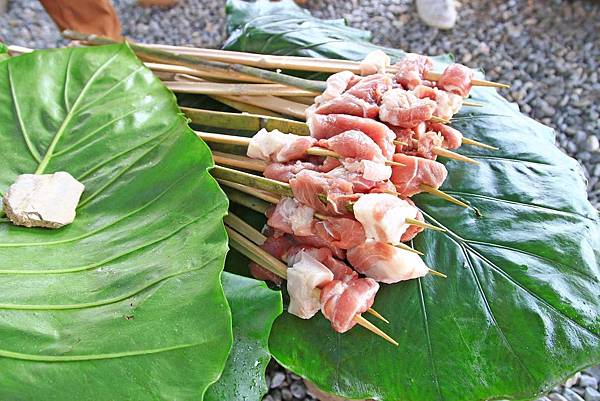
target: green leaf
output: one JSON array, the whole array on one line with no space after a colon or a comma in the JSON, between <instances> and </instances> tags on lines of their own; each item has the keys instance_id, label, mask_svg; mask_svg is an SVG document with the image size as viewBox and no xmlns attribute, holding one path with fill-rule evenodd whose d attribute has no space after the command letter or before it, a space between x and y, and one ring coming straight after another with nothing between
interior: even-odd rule
<instances>
[{"instance_id":1,"label":"green leaf","mask_svg":"<svg viewBox=\"0 0 600 401\"><path fill-rule=\"evenodd\" d=\"M478 166L451 161L446 163L450 175L441 189L473 205L479 213L463 209L428 195L420 195L413 198L429 220L446 228L446 234L428 231L417 236L415 246L426 254L426 264L449 275L447 280L432 276L398 284L381 286L374 308L392 321L390 325L377 324L401 344L397 349L358 326L346 334L335 334L321 316L305 322L286 313L275 322L270 341L271 350L276 359L289 369L311 380L326 391L352 398L373 398L379 400L444 400L529 399L546 392L571 373L600 361L600 223L597 212L587 201L585 181L578 164L555 147L552 130L520 114L516 106L508 103L492 89L477 88L472 93L474 99L485 107L467 109L452 124L469 137L499 147L495 152L464 146L459 151L481 161ZM358 41L337 26L335 36L327 22L318 23L290 3L279 3L279 12L265 16L268 5L261 3L251 6L237 0L229 0L229 12L237 11L236 23L240 27L226 45L231 49L282 54L359 59L373 46ZM290 29L304 19L317 28L302 34L303 42ZM291 14L296 20L288 23Z\"/></svg>"},{"instance_id":2,"label":"green leaf","mask_svg":"<svg viewBox=\"0 0 600 401\"><path fill-rule=\"evenodd\" d=\"M213 164L209 150L189 129L170 92L137 59L126 45L95 48L76 48L36 52L0 62L0 134L3 152L0 161L0 191L5 191L20 173L67 171L86 185L74 224L55 230L16 227L3 219L0 226L0 400L198 400L221 373L232 343L231 315L219 280L228 244L221 217L226 213L227 200L207 171Z\"/></svg>"},{"instance_id":3,"label":"green leaf","mask_svg":"<svg viewBox=\"0 0 600 401\"><path fill-rule=\"evenodd\" d=\"M260 400L267 390L265 379L265 370L270 358L268 347L268 340L272 324L276 317L280 315L282 311L281 292L269 290L264 282L251 279L228 273L224 273L222 277L226 296L232 311L234 343L224 370L220 379L208 389L204 399L208 401L239 400Z\"/></svg>"},{"instance_id":4,"label":"green leaf","mask_svg":"<svg viewBox=\"0 0 600 401\"><path fill-rule=\"evenodd\" d=\"M0 61L2 61L9 58L8 49L1 41L0 43Z\"/></svg>"}]
</instances>

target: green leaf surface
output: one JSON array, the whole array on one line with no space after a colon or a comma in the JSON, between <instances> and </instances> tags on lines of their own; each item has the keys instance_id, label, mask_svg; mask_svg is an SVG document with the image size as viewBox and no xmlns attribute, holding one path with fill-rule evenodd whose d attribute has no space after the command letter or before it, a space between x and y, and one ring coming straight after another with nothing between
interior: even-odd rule
<instances>
[{"instance_id":1,"label":"green leaf surface","mask_svg":"<svg viewBox=\"0 0 600 401\"><path fill-rule=\"evenodd\" d=\"M450 175L441 189L471 204L479 213L458 207L428 195L418 195L414 199L430 221L446 228L448 233L424 232L415 239L415 247L425 253L426 264L449 275L448 280L432 276L393 285L383 285L373 307L393 322L389 325L378 324L401 344L397 349L359 327L344 335L334 333L322 317L304 321L286 313L275 322L270 342L272 354L285 366L311 380L326 391L352 398L370 398L391 401L530 399L547 391L574 371L600 362L600 225L598 213L587 200L585 181L579 165L554 146L554 131L520 114L516 106L508 103L492 89L475 88L472 100L484 104L482 108L465 108L452 124L469 137L501 148L497 152L466 146L459 150L481 162L478 166L452 161L445 163ZM265 53L361 59L373 45L358 42L352 31L345 33L343 28L309 17L290 1L279 3L276 10L263 1L253 4L230 0L228 6L236 30L226 46L231 49ZM302 25L301 20L315 27L300 34L292 33L293 24Z\"/></svg>"},{"instance_id":2,"label":"green leaf surface","mask_svg":"<svg viewBox=\"0 0 600 401\"><path fill-rule=\"evenodd\" d=\"M9 58L8 49L1 41L0 43L0 61L2 61Z\"/></svg>"},{"instance_id":3,"label":"green leaf surface","mask_svg":"<svg viewBox=\"0 0 600 401\"><path fill-rule=\"evenodd\" d=\"M209 401L239 400L250 401L259 401L266 392L265 371L271 356L268 347L268 340L273 321L282 313L281 292L269 290L264 282L228 273L223 273L222 280L226 296L232 312L233 332L234 341L229 358L220 379L210 387L205 395L204 400Z\"/></svg>"},{"instance_id":4,"label":"green leaf surface","mask_svg":"<svg viewBox=\"0 0 600 401\"><path fill-rule=\"evenodd\" d=\"M4 192L20 173L67 171L86 185L74 224L55 230L16 227L3 218L0 224L0 400L13 400L201 400L206 389L220 376L232 343L231 316L220 281L228 241L221 220L227 209L227 200L207 171L213 164L208 148L189 129L170 92L137 59L126 45L92 48L75 48L36 52L0 62L0 137L3 141L0 162L0 192Z\"/></svg>"}]
</instances>

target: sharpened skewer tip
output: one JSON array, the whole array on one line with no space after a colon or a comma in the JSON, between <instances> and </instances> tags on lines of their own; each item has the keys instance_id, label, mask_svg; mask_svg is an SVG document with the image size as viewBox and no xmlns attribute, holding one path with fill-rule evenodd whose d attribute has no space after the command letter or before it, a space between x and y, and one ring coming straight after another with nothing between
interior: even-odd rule
<instances>
[{"instance_id":1,"label":"sharpened skewer tip","mask_svg":"<svg viewBox=\"0 0 600 401\"><path fill-rule=\"evenodd\" d=\"M394 345L399 347L399 343L392 338L380 329L360 315L356 315L354 318L354 321L361 326L384 339Z\"/></svg>"},{"instance_id":2,"label":"sharpened skewer tip","mask_svg":"<svg viewBox=\"0 0 600 401\"><path fill-rule=\"evenodd\" d=\"M366 311L375 317L379 319L388 324L390 323L389 321L378 312L372 308L370 308Z\"/></svg>"}]
</instances>

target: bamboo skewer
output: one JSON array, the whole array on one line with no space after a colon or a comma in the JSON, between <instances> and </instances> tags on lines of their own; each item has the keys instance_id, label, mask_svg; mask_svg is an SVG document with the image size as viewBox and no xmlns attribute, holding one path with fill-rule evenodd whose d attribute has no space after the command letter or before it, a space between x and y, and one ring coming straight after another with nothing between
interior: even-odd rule
<instances>
[{"instance_id":1,"label":"bamboo skewer","mask_svg":"<svg viewBox=\"0 0 600 401\"><path fill-rule=\"evenodd\" d=\"M248 147L251 141L251 138L229 135L195 131L197 136L207 142L243 146ZM327 157L342 158L342 156L335 152L322 148L316 147L312 147L307 150L307 154L317 156ZM404 167L404 165L397 162L386 160L385 163L387 165L400 167Z\"/></svg>"},{"instance_id":2,"label":"bamboo skewer","mask_svg":"<svg viewBox=\"0 0 600 401\"><path fill-rule=\"evenodd\" d=\"M277 129L283 132L306 136L310 135L309 129L306 123L283 118L271 117L257 114L237 113L232 113L181 107L181 109L186 116L192 120L192 123L208 126L217 126L221 128L235 130L244 130L256 132L263 128L271 131Z\"/></svg>"},{"instance_id":3,"label":"bamboo skewer","mask_svg":"<svg viewBox=\"0 0 600 401\"><path fill-rule=\"evenodd\" d=\"M462 143L464 144L481 147L486 149L493 150L499 150L499 148L480 142L469 138L463 137L462 139Z\"/></svg>"},{"instance_id":4,"label":"bamboo skewer","mask_svg":"<svg viewBox=\"0 0 600 401\"><path fill-rule=\"evenodd\" d=\"M450 202L468 209L471 209L471 207L465 203L446 193L440 190L424 184L420 184L420 189L427 193L433 195Z\"/></svg>"},{"instance_id":5,"label":"bamboo skewer","mask_svg":"<svg viewBox=\"0 0 600 401\"><path fill-rule=\"evenodd\" d=\"M432 147L432 153L438 156L444 157L456 160L470 163L475 164L480 164L479 162L473 159L455 152L449 150L438 146ZM408 144L399 140L395 140L392 142L396 145L408 146ZM418 140L413 138L412 143L414 144L418 143Z\"/></svg>"},{"instance_id":6,"label":"bamboo skewer","mask_svg":"<svg viewBox=\"0 0 600 401\"><path fill-rule=\"evenodd\" d=\"M221 50L161 45L146 45L150 48L163 50L175 54L201 56L208 60L217 61L227 63L235 63L250 66L268 69L276 69L335 73L341 71L348 70L360 75L360 62L355 61L321 58L313 58L293 56L279 56ZM471 83L475 86L482 86L504 88L508 88L511 86L505 84L479 79L473 79ZM442 74L435 72L429 72L423 77L427 80L432 81L438 81ZM394 72L393 65L388 71Z\"/></svg>"},{"instance_id":7,"label":"bamboo skewer","mask_svg":"<svg viewBox=\"0 0 600 401\"><path fill-rule=\"evenodd\" d=\"M210 61L205 57L201 57L196 55L182 54L175 54L160 49L129 42L130 48L141 58L145 61L179 65L195 69L209 69L218 70L224 72L236 72L251 76L276 83L279 83L311 91L323 91L327 85L323 82L304 79L292 76L237 63L231 64L215 61ZM114 44L118 42L106 37L85 34L78 32L67 30L62 33L65 38L82 41L94 45L101 45Z\"/></svg>"},{"instance_id":8,"label":"bamboo skewer","mask_svg":"<svg viewBox=\"0 0 600 401\"><path fill-rule=\"evenodd\" d=\"M232 247L266 269L284 279L287 279L287 267L280 261L268 253L234 229L231 225L227 224L226 230L230 239ZM387 334L359 315L354 318L358 324L398 347L398 343ZM390 322L371 308L366 312L373 313L377 317L388 323Z\"/></svg>"},{"instance_id":9,"label":"bamboo skewer","mask_svg":"<svg viewBox=\"0 0 600 401\"><path fill-rule=\"evenodd\" d=\"M316 96L318 93L308 91L279 84L232 83L200 82L166 81L165 84L169 89L176 93L203 94L208 95L231 96L256 96L275 95L284 97L297 96Z\"/></svg>"}]
</instances>

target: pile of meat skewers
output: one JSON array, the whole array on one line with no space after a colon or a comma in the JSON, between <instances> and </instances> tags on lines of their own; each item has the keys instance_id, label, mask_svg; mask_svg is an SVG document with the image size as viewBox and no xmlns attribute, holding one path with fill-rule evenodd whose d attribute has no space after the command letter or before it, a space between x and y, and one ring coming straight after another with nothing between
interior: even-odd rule
<instances>
[{"instance_id":1,"label":"pile of meat skewers","mask_svg":"<svg viewBox=\"0 0 600 401\"><path fill-rule=\"evenodd\" d=\"M361 63L362 77L346 70L332 75L327 81L327 88L306 112L310 136L302 136L263 129L251 138L237 138L235 144L247 146L247 157L263 162L259 169L266 178L277 182L273 196L265 196L275 205L266 210L268 220L263 233L266 237L261 246L264 251L287 264L287 288L290 299L288 312L304 319L310 319L320 310L338 333L346 332L359 321L354 318L370 310L381 283L391 284L424 276L433 271L426 266L417 252L406 245L425 228L436 228L424 222L424 217L409 197L421 192L437 191L447 177L447 169L435 159L446 150L461 147L463 135L446 124L461 107L471 88L472 70L458 64L449 65L436 82L425 79L433 63L426 56L410 55L393 66L395 75L388 74L389 60L383 52L373 52ZM250 268L254 277L282 284L281 275L274 275L272 270L253 262ZM235 179L221 167L214 172L223 184L230 185ZM199 135L208 141L215 139L216 134Z\"/></svg>"}]
</instances>

